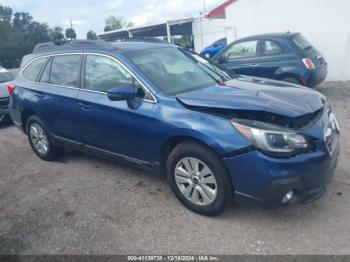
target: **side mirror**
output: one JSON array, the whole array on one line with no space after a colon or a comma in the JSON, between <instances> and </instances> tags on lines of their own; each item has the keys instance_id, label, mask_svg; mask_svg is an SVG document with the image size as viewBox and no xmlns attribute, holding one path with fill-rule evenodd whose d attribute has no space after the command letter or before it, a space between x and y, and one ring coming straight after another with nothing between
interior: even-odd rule
<instances>
[{"instance_id":1,"label":"side mirror","mask_svg":"<svg viewBox=\"0 0 350 262\"><path fill-rule=\"evenodd\" d=\"M122 101L124 100L129 101L135 99L138 95L135 89L134 85L130 84L126 84L120 86L108 89L107 92L108 98L112 101Z\"/></svg>"},{"instance_id":2,"label":"side mirror","mask_svg":"<svg viewBox=\"0 0 350 262\"><path fill-rule=\"evenodd\" d=\"M227 59L225 58L223 54L220 54L217 59L218 63L221 64L227 62Z\"/></svg>"}]
</instances>

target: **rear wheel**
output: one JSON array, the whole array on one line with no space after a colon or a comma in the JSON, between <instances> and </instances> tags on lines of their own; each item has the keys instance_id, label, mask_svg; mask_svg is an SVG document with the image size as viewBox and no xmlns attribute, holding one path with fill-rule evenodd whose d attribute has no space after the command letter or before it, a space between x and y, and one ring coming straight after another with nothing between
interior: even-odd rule
<instances>
[{"instance_id":1,"label":"rear wheel","mask_svg":"<svg viewBox=\"0 0 350 262\"><path fill-rule=\"evenodd\" d=\"M233 189L228 175L220 158L210 150L200 144L192 142L186 142L177 146L170 154L168 158L166 170L168 181L172 190L176 196L186 207L195 212L206 215L213 215L222 211L226 205L230 203L233 198Z\"/></svg>"},{"instance_id":2,"label":"rear wheel","mask_svg":"<svg viewBox=\"0 0 350 262\"><path fill-rule=\"evenodd\" d=\"M47 161L51 161L57 158L62 155L64 150L62 147L58 147L53 144L46 127L42 120L36 116L30 116L27 122L27 132L29 141L32 148L35 153L42 159Z\"/></svg>"}]
</instances>

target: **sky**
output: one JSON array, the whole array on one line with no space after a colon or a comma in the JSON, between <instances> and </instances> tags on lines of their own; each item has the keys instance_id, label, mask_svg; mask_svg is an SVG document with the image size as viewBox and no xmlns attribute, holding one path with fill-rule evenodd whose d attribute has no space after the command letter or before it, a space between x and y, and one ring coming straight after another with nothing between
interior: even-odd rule
<instances>
[{"instance_id":1,"label":"sky","mask_svg":"<svg viewBox=\"0 0 350 262\"><path fill-rule=\"evenodd\" d=\"M59 26L65 28L69 27L69 20L71 19L78 38L85 38L88 31L92 30L99 34L103 31L105 20L109 15L120 16L126 21L134 23L134 25L140 25L165 21L169 20L193 17L198 17L200 12L204 11L204 1L207 12L226 1L225 0L130 0L38 0L0 0L0 4L11 7L14 12L28 12L33 16L34 20L47 23L50 27Z\"/></svg>"}]
</instances>

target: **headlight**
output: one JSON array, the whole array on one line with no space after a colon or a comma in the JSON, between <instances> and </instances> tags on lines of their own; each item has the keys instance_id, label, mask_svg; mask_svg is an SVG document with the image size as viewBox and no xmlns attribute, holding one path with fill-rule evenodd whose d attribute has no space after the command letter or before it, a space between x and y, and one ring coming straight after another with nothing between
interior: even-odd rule
<instances>
[{"instance_id":1,"label":"headlight","mask_svg":"<svg viewBox=\"0 0 350 262\"><path fill-rule=\"evenodd\" d=\"M275 153L291 153L295 151L304 149L308 148L308 143L304 136L296 133L295 131L285 128L257 121L245 120L233 120L232 123L235 128L246 138L250 141L257 147L264 151Z\"/></svg>"}]
</instances>

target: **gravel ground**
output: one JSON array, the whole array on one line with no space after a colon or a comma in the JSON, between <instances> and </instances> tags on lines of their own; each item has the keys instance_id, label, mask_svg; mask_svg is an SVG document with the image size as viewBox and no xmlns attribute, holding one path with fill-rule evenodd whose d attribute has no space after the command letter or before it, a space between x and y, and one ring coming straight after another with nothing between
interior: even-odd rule
<instances>
[{"instance_id":1,"label":"gravel ground","mask_svg":"<svg viewBox=\"0 0 350 262\"><path fill-rule=\"evenodd\" d=\"M163 177L149 174L134 168L78 153L68 153L59 161L50 163L42 161L32 152L25 136L13 126L9 125L0 128L0 254L246 254L350 254L350 158L350 82L328 82L317 88L327 96L336 113L342 129L341 140L342 146L340 160L333 179L324 197L317 201L309 204L271 210L254 207L245 207L234 204L219 216L210 218L198 215L186 209L176 200Z\"/></svg>"}]
</instances>

